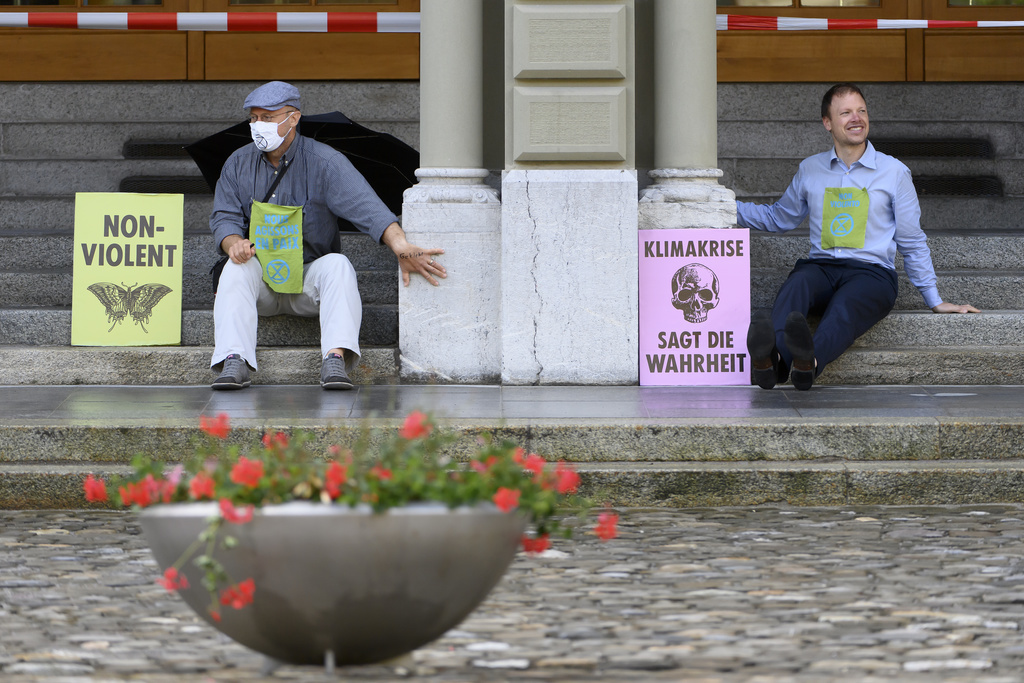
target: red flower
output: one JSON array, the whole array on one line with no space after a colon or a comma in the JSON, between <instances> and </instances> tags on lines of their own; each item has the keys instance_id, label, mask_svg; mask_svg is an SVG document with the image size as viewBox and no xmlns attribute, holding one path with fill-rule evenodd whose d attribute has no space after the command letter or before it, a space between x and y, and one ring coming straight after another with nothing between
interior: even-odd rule
<instances>
[{"instance_id":1,"label":"red flower","mask_svg":"<svg viewBox=\"0 0 1024 683\"><path fill-rule=\"evenodd\" d=\"M381 480L390 480L392 477L392 471L379 465L375 465L369 470L369 474L372 475Z\"/></svg>"},{"instance_id":2,"label":"red flower","mask_svg":"<svg viewBox=\"0 0 1024 683\"><path fill-rule=\"evenodd\" d=\"M575 493L578 489L580 478L577 472L569 465L563 462L559 462L556 466L555 472L556 482L556 489L558 493L564 495L570 493Z\"/></svg>"},{"instance_id":3,"label":"red flower","mask_svg":"<svg viewBox=\"0 0 1024 683\"><path fill-rule=\"evenodd\" d=\"M272 435L268 431L262 438L262 443L265 448L270 448L277 447L283 450L288 447L289 438L286 433L279 431Z\"/></svg>"},{"instance_id":4,"label":"red flower","mask_svg":"<svg viewBox=\"0 0 1024 683\"><path fill-rule=\"evenodd\" d=\"M191 496L197 500L206 498L212 500L215 496L215 488L213 479L204 472L199 472L191 481L189 487Z\"/></svg>"},{"instance_id":5,"label":"red flower","mask_svg":"<svg viewBox=\"0 0 1024 683\"><path fill-rule=\"evenodd\" d=\"M525 455L525 451L522 447L517 447L514 452L513 457L513 461L518 464L523 464Z\"/></svg>"},{"instance_id":6,"label":"red flower","mask_svg":"<svg viewBox=\"0 0 1024 683\"><path fill-rule=\"evenodd\" d=\"M177 488L176 484L169 481L163 480L158 483L160 483L160 487L159 491L162 502L167 503L171 502L173 495Z\"/></svg>"},{"instance_id":7,"label":"red flower","mask_svg":"<svg viewBox=\"0 0 1024 683\"><path fill-rule=\"evenodd\" d=\"M125 486L118 487L123 505L128 506L134 503L142 507L146 507L152 504L156 497L160 496L166 500L170 499L170 494L167 490L166 482L156 480L150 473L142 481L135 483L129 483Z\"/></svg>"},{"instance_id":8,"label":"red flower","mask_svg":"<svg viewBox=\"0 0 1024 683\"><path fill-rule=\"evenodd\" d=\"M508 512L516 508L518 505L521 492L517 490L510 489L506 487L500 487L493 497L493 501L498 508L503 512Z\"/></svg>"},{"instance_id":9,"label":"red flower","mask_svg":"<svg viewBox=\"0 0 1024 683\"><path fill-rule=\"evenodd\" d=\"M531 472L536 476L541 475L546 464L543 458L534 453L530 453L526 458L523 464L524 469Z\"/></svg>"},{"instance_id":10,"label":"red flower","mask_svg":"<svg viewBox=\"0 0 1024 683\"><path fill-rule=\"evenodd\" d=\"M232 469L230 476L231 481L252 488L256 487L264 473L263 462L256 460L250 460L244 456L240 456L238 461Z\"/></svg>"},{"instance_id":11,"label":"red flower","mask_svg":"<svg viewBox=\"0 0 1024 683\"><path fill-rule=\"evenodd\" d=\"M183 574L180 574L176 568L172 567L165 570L162 578L157 579L157 583L164 587L167 591L172 592L181 589L187 589L189 586L187 579Z\"/></svg>"},{"instance_id":12,"label":"red flower","mask_svg":"<svg viewBox=\"0 0 1024 683\"><path fill-rule=\"evenodd\" d=\"M235 609L241 609L248 604L252 604L255 587L254 580L250 578L237 584L233 587L225 588L222 592L220 598L220 603L226 606L230 606Z\"/></svg>"},{"instance_id":13,"label":"red flower","mask_svg":"<svg viewBox=\"0 0 1024 683\"><path fill-rule=\"evenodd\" d=\"M617 536L617 524L619 519L618 515L610 512L604 512L599 514L598 518L598 522L595 528L595 534L603 540L607 541Z\"/></svg>"},{"instance_id":14,"label":"red flower","mask_svg":"<svg viewBox=\"0 0 1024 683\"><path fill-rule=\"evenodd\" d=\"M214 621L219 622L221 621L221 617L220 612L216 610L211 608L208 612L210 616Z\"/></svg>"},{"instance_id":15,"label":"red flower","mask_svg":"<svg viewBox=\"0 0 1024 683\"><path fill-rule=\"evenodd\" d=\"M220 511L225 520L234 524L243 524L251 521L253 516L254 506L248 505L241 508L236 508L228 498L222 498L219 502Z\"/></svg>"},{"instance_id":16,"label":"red flower","mask_svg":"<svg viewBox=\"0 0 1024 683\"><path fill-rule=\"evenodd\" d=\"M398 431L401 438L410 440L428 436L432 432L433 426L425 414L419 411L414 411L407 416L402 428Z\"/></svg>"},{"instance_id":17,"label":"red flower","mask_svg":"<svg viewBox=\"0 0 1024 683\"><path fill-rule=\"evenodd\" d=\"M544 534L533 538L524 535L521 540L524 551L531 553L540 553L550 548L550 540L548 534Z\"/></svg>"},{"instance_id":18,"label":"red flower","mask_svg":"<svg viewBox=\"0 0 1024 683\"><path fill-rule=\"evenodd\" d=\"M224 439L230 431L229 420L227 413L221 413L214 419L204 416L200 416L200 430L217 438Z\"/></svg>"},{"instance_id":19,"label":"red flower","mask_svg":"<svg viewBox=\"0 0 1024 683\"><path fill-rule=\"evenodd\" d=\"M339 498L341 491L341 487L347 482L347 468L336 461L332 461L328 467L325 476L325 489L332 500Z\"/></svg>"},{"instance_id":20,"label":"red flower","mask_svg":"<svg viewBox=\"0 0 1024 683\"><path fill-rule=\"evenodd\" d=\"M104 502L108 500L108 494L106 489L105 482L101 479L97 479L90 473L84 482L85 497L88 502Z\"/></svg>"}]
</instances>

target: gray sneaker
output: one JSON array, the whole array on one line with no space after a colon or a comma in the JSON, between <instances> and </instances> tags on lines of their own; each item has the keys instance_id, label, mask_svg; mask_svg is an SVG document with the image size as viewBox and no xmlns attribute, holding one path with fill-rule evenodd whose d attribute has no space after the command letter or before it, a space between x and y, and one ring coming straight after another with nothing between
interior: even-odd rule
<instances>
[{"instance_id":1,"label":"gray sneaker","mask_svg":"<svg viewBox=\"0 0 1024 683\"><path fill-rule=\"evenodd\" d=\"M251 383L249 369L246 361L237 354L231 354L224 360L222 372L214 381L211 386L213 390L235 390L249 387Z\"/></svg>"},{"instance_id":2,"label":"gray sneaker","mask_svg":"<svg viewBox=\"0 0 1024 683\"><path fill-rule=\"evenodd\" d=\"M346 372L344 357L336 353L331 353L323 361L321 372L321 386L326 390L348 390L354 387Z\"/></svg>"}]
</instances>

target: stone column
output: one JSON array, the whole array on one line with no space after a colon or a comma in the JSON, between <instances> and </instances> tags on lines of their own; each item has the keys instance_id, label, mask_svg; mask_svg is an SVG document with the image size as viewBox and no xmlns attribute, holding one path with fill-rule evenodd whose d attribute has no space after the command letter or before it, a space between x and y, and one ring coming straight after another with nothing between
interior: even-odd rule
<instances>
[{"instance_id":1,"label":"stone column","mask_svg":"<svg viewBox=\"0 0 1024 683\"><path fill-rule=\"evenodd\" d=\"M649 173L654 182L642 192L639 209L639 229L702 227L725 228L735 226L735 194L717 182L722 173L717 167L717 86L715 0L654 0L655 72L655 169Z\"/></svg>"},{"instance_id":2,"label":"stone column","mask_svg":"<svg viewBox=\"0 0 1024 683\"><path fill-rule=\"evenodd\" d=\"M421 86L420 137L421 168L417 172L418 184L405 192L402 223L410 241L420 247L446 249L439 259L449 273L437 289L416 275L408 288L399 287L399 339L402 377L407 380L478 383L496 381L500 375L500 258L501 206L496 192L482 181L489 174L483 167L483 0L428 0L421 5Z\"/></svg>"}]
</instances>

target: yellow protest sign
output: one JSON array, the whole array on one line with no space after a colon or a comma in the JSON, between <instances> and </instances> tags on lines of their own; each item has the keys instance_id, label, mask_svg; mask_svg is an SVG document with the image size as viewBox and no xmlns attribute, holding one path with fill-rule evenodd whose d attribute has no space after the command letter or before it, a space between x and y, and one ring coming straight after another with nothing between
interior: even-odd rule
<instances>
[{"instance_id":1,"label":"yellow protest sign","mask_svg":"<svg viewBox=\"0 0 1024 683\"><path fill-rule=\"evenodd\" d=\"M183 214L183 194L77 193L75 207L72 315L72 345L106 346L178 345L181 340Z\"/></svg>"}]
</instances>

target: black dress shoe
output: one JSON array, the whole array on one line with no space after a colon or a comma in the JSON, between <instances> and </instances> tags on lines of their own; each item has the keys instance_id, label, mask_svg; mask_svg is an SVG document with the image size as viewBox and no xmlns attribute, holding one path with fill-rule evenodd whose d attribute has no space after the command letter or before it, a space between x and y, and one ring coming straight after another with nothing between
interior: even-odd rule
<instances>
[{"instance_id":1,"label":"black dress shoe","mask_svg":"<svg viewBox=\"0 0 1024 683\"><path fill-rule=\"evenodd\" d=\"M778 381L778 365L779 357L775 345L775 333L769 316L761 310L752 315L747 337L747 346L750 357L752 381L763 389L772 389Z\"/></svg>"},{"instance_id":2,"label":"black dress shoe","mask_svg":"<svg viewBox=\"0 0 1024 683\"><path fill-rule=\"evenodd\" d=\"M805 318L799 311L792 311L787 318L784 330L784 341L793 358L790 370L790 376L794 387L798 390L807 391L813 386L816 368L813 336Z\"/></svg>"}]
</instances>

